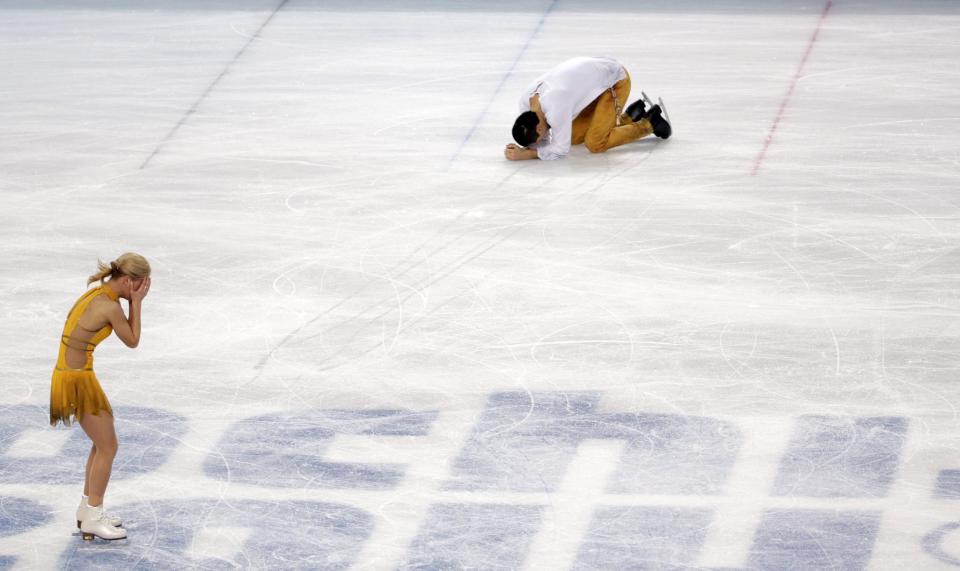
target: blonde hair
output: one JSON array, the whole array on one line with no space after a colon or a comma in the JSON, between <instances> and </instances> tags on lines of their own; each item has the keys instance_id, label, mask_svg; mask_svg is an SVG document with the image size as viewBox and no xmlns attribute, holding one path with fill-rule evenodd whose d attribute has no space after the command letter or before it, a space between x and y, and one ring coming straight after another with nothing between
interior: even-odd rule
<instances>
[{"instance_id":1,"label":"blonde hair","mask_svg":"<svg viewBox=\"0 0 960 571\"><path fill-rule=\"evenodd\" d=\"M88 277L88 285L96 281L103 283L106 278L114 278L125 275L135 279L149 277L151 273L151 269L148 261L139 254L127 252L118 257L117 259L106 264L98 259L98 271Z\"/></svg>"}]
</instances>

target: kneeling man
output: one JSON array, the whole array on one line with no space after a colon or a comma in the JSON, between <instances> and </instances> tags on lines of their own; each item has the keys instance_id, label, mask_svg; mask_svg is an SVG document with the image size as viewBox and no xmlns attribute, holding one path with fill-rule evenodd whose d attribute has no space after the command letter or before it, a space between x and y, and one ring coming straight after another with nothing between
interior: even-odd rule
<instances>
[{"instance_id":1,"label":"kneeling man","mask_svg":"<svg viewBox=\"0 0 960 571\"><path fill-rule=\"evenodd\" d=\"M507 144L504 153L507 159L514 160L534 159L551 160L567 155L572 144L584 144L589 151L598 153L652 134L667 140L672 130L659 104L646 109L643 100L638 100L624 109L630 90L630 77L623 65L610 58L577 57L562 63L539 77L525 90L520 103L521 113L513 126L513 136L517 144Z\"/></svg>"}]
</instances>

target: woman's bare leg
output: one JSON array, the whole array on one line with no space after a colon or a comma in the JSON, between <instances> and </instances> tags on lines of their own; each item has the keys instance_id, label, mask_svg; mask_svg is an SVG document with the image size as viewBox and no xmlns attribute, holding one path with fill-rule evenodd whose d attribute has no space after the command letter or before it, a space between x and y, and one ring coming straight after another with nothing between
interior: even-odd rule
<instances>
[{"instance_id":1,"label":"woman's bare leg","mask_svg":"<svg viewBox=\"0 0 960 571\"><path fill-rule=\"evenodd\" d=\"M88 504L94 507L102 505L105 493L112 470L112 465L118 449L118 442L114 426L114 417L105 410L96 415L86 413L80 421L81 426L94 445L91 456L92 460L88 459L88 472L87 493L89 497Z\"/></svg>"},{"instance_id":2,"label":"woman's bare leg","mask_svg":"<svg viewBox=\"0 0 960 571\"><path fill-rule=\"evenodd\" d=\"M89 496L90 473L94 458L97 450L96 445L92 445L91 448L86 465L85 472L84 488L83 495L85 496Z\"/></svg>"}]
</instances>

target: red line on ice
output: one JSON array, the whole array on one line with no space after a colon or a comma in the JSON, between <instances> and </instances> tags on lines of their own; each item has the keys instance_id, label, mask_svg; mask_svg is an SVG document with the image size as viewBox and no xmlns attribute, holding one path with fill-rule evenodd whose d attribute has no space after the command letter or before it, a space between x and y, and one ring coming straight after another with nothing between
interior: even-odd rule
<instances>
[{"instance_id":1,"label":"red line on ice","mask_svg":"<svg viewBox=\"0 0 960 571\"><path fill-rule=\"evenodd\" d=\"M787 91L781 103L777 114L768 132L761 150L755 159L752 171L750 176L755 176L759 170L786 108L790 98L800 78L804 67L811 53L821 28L833 3L832 0L827 0L816 26Z\"/></svg>"}]
</instances>

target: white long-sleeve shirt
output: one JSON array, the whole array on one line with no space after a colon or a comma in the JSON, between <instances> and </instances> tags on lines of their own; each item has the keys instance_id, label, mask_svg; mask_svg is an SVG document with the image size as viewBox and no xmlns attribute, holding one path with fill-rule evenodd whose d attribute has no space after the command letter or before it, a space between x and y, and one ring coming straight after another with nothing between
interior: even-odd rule
<instances>
[{"instance_id":1,"label":"white long-sleeve shirt","mask_svg":"<svg viewBox=\"0 0 960 571\"><path fill-rule=\"evenodd\" d=\"M534 145L540 159L551 160L559 158L569 153L572 135L572 123L579 113L604 91L626 77L626 71L622 64L611 58L579 57L565 61L539 77L525 89L520 102L520 112L531 111L529 99L539 93L540 105L550 127L549 137L544 137Z\"/></svg>"}]
</instances>

